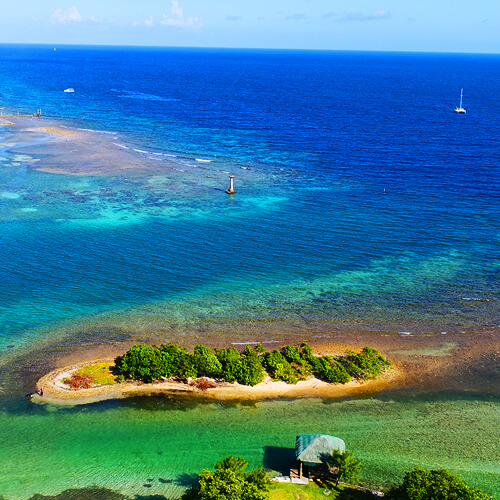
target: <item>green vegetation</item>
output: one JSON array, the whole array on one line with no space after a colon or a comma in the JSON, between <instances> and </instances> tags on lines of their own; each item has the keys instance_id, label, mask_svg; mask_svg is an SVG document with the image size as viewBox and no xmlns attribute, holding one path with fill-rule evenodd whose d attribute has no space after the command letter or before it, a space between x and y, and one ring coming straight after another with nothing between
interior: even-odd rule
<instances>
[{"instance_id":1,"label":"green vegetation","mask_svg":"<svg viewBox=\"0 0 500 500\"><path fill-rule=\"evenodd\" d=\"M185 493L182 498L184 500L264 500L268 498L268 490L270 482L265 472L262 467L245 472L245 469L248 464L242 457L235 457L231 455L215 464L215 470L204 469L199 475L198 482Z\"/></svg>"},{"instance_id":2,"label":"green vegetation","mask_svg":"<svg viewBox=\"0 0 500 500\"><path fill-rule=\"evenodd\" d=\"M281 483L273 482L269 491L269 500L326 500L373 500L373 495L366 491L356 489L346 485L340 485L335 489L327 489L311 481L308 485L285 483Z\"/></svg>"},{"instance_id":3,"label":"green vegetation","mask_svg":"<svg viewBox=\"0 0 500 500\"><path fill-rule=\"evenodd\" d=\"M328 457L325 461L330 470L336 478L336 484L338 487L340 480L353 484L357 484L359 480L359 472L361 471L362 465L360 461L354 457L353 453L347 450L342 453L338 450L334 449L331 457Z\"/></svg>"},{"instance_id":4,"label":"green vegetation","mask_svg":"<svg viewBox=\"0 0 500 500\"><path fill-rule=\"evenodd\" d=\"M493 500L493 498L481 492L479 489L470 487L462 479L444 469L436 469L428 471L422 468L416 468L406 472L402 483L389 491L385 497L387 500Z\"/></svg>"},{"instance_id":5,"label":"green vegetation","mask_svg":"<svg viewBox=\"0 0 500 500\"><path fill-rule=\"evenodd\" d=\"M387 360L375 349L364 347L359 354L349 351L343 356L314 356L309 345L305 343L295 346L288 345L268 352L260 343L253 349L248 345L242 353L233 348L214 350L204 345L197 345L192 354L176 345L170 343L159 346L149 346L142 344L132 346L125 355L116 359L116 367L122 377L147 382L169 377L188 378L206 377L253 386L262 381L266 371L273 380L279 380L294 384L301 380L314 376L329 383L346 383L353 379L365 381L379 377L384 370L391 366L391 362Z\"/></svg>"},{"instance_id":6,"label":"green vegetation","mask_svg":"<svg viewBox=\"0 0 500 500\"><path fill-rule=\"evenodd\" d=\"M114 385L117 381L117 377L111 371L113 363L111 362L100 362L85 366L76 371L76 375L87 375L92 377L94 385Z\"/></svg>"}]
</instances>

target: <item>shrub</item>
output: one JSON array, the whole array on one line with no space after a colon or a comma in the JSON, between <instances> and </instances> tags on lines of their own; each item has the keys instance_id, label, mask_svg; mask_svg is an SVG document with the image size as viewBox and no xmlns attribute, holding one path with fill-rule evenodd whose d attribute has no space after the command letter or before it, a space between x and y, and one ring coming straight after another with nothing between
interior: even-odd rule
<instances>
[{"instance_id":1,"label":"shrub","mask_svg":"<svg viewBox=\"0 0 500 500\"><path fill-rule=\"evenodd\" d=\"M378 350L367 347L364 347L361 352L357 354L351 351L347 351L346 356L337 357L338 359L350 376L362 380L367 380L376 378L380 376L382 372L386 370L392 363L386 359Z\"/></svg>"},{"instance_id":2,"label":"shrub","mask_svg":"<svg viewBox=\"0 0 500 500\"><path fill-rule=\"evenodd\" d=\"M240 353L234 348L231 347L227 349L215 350L215 353L222 366L222 372L224 379L228 382L232 382L239 381L239 377L242 369L242 358Z\"/></svg>"},{"instance_id":3,"label":"shrub","mask_svg":"<svg viewBox=\"0 0 500 500\"><path fill-rule=\"evenodd\" d=\"M352 452L346 450L341 453L338 449L334 449L331 457L327 457L326 460L327 465L336 469L336 474L335 472L337 486L342 479L346 482L357 484L359 480L359 472L361 471L362 465L361 461L355 458Z\"/></svg>"},{"instance_id":4,"label":"shrub","mask_svg":"<svg viewBox=\"0 0 500 500\"><path fill-rule=\"evenodd\" d=\"M338 359L328 356L324 356L317 359L315 374L318 378L322 380L332 384L339 383L343 384L348 383L351 379L349 374L341 364L336 360Z\"/></svg>"},{"instance_id":5,"label":"shrub","mask_svg":"<svg viewBox=\"0 0 500 500\"><path fill-rule=\"evenodd\" d=\"M131 347L123 357L115 362L125 377L146 382L150 382L163 376L165 372L164 364L164 360L159 348L155 346L148 346L144 344L139 344Z\"/></svg>"},{"instance_id":6,"label":"shrub","mask_svg":"<svg viewBox=\"0 0 500 500\"><path fill-rule=\"evenodd\" d=\"M285 358L289 363L297 362L300 363L302 362L301 353L298 347L296 346L286 345L282 347L281 352Z\"/></svg>"},{"instance_id":7,"label":"shrub","mask_svg":"<svg viewBox=\"0 0 500 500\"><path fill-rule=\"evenodd\" d=\"M295 374L295 372L290 363L284 357L279 350L275 349L264 354L266 370L273 379L285 381L291 383L297 383L298 380Z\"/></svg>"},{"instance_id":8,"label":"shrub","mask_svg":"<svg viewBox=\"0 0 500 500\"><path fill-rule=\"evenodd\" d=\"M264 369L262 365L261 358L250 346L246 346L244 352L240 353L232 347L227 349L216 350L216 355L222 365L222 373L225 380L229 382L237 382L241 384L253 386L261 382L264 378Z\"/></svg>"},{"instance_id":9,"label":"shrub","mask_svg":"<svg viewBox=\"0 0 500 500\"><path fill-rule=\"evenodd\" d=\"M205 377L200 377L202 378L197 378L192 384L197 388L203 391L208 389L217 387L217 383L210 379Z\"/></svg>"},{"instance_id":10,"label":"shrub","mask_svg":"<svg viewBox=\"0 0 500 500\"><path fill-rule=\"evenodd\" d=\"M193 356L187 350L169 342L168 344L162 344L160 349L165 355L165 359L169 360L167 376L177 375L177 376L185 378L196 378L198 374L194 362Z\"/></svg>"},{"instance_id":11,"label":"shrub","mask_svg":"<svg viewBox=\"0 0 500 500\"><path fill-rule=\"evenodd\" d=\"M265 348L262 344L263 343L258 343L255 347L255 352L259 353L260 354L265 354L263 353L267 352Z\"/></svg>"},{"instance_id":12,"label":"shrub","mask_svg":"<svg viewBox=\"0 0 500 500\"><path fill-rule=\"evenodd\" d=\"M207 376L213 378L222 377L222 366L216 355L214 354L208 346L202 345L197 345L194 349L193 358L194 366L198 373L198 375L202 375Z\"/></svg>"},{"instance_id":13,"label":"shrub","mask_svg":"<svg viewBox=\"0 0 500 500\"><path fill-rule=\"evenodd\" d=\"M192 487L183 495L182 499L187 500L265 500L270 482L262 468L256 469L249 472L244 471L248 463L241 457L237 458L230 455L224 459L215 464L215 470L210 470L204 469L199 475L197 484Z\"/></svg>"},{"instance_id":14,"label":"shrub","mask_svg":"<svg viewBox=\"0 0 500 500\"><path fill-rule=\"evenodd\" d=\"M70 386L71 389L88 389L92 387L94 381L93 377L87 374L81 374L75 373L69 378L64 380L64 383Z\"/></svg>"},{"instance_id":15,"label":"shrub","mask_svg":"<svg viewBox=\"0 0 500 500\"><path fill-rule=\"evenodd\" d=\"M489 496L477 489L469 486L461 479L457 476L452 474L445 469L436 469L428 471L422 468L415 468L410 471L406 471L405 475L401 484L392 488L385 496L388 500L449 500L453 499L460 500L494 500Z\"/></svg>"},{"instance_id":16,"label":"shrub","mask_svg":"<svg viewBox=\"0 0 500 500\"><path fill-rule=\"evenodd\" d=\"M263 381L265 373L261 358L250 346L247 346L241 356L241 364L238 378L238 382L244 385L254 386Z\"/></svg>"}]
</instances>

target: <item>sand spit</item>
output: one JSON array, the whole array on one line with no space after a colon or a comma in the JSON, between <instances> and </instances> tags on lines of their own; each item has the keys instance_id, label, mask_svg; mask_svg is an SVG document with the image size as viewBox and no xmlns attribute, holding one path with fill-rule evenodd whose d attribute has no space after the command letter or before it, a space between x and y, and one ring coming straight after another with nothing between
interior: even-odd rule
<instances>
[{"instance_id":1,"label":"sand spit","mask_svg":"<svg viewBox=\"0 0 500 500\"><path fill-rule=\"evenodd\" d=\"M350 397L366 397L382 392L386 394L412 394L450 392L465 393L498 394L500 344L498 334L491 330L462 333L405 335L377 333L347 333L326 334L324 330L320 341L314 335L304 336L303 340L309 342L317 355L344 353L348 350L358 350L367 344L377 349L393 362L395 368L381 379L363 384L331 385L313 379L293 385L268 380L252 388L235 384L220 385L214 389L200 391L191 386L167 382L160 384L139 384L130 382L80 391L73 391L55 384L56 378L60 381L78 368L100 361L110 361L137 342L158 343L166 341L174 341L191 350L198 342L221 348L229 344L221 341L220 331L214 336L192 337L188 340L184 337L152 338L135 337L123 343L108 341L92 345L73 345L69 350L67 342L54 349L46 346L36 359L44 360L45 371L40 370L37 379L27 383L26 388L44 388L44 400L60 404L83 404L104 399L120 398L140 394L166 393L189 394L205 398L261 400L270 398L321 397L325 398ZM277 332L272 338L279 338L278 345L293 344L297 337L280 337ZM47 361L47 351L53 351L51 359ZM241 336L238 340L243 341L249 338Z\"/></svg>"},{"instance_id":2,"label":"sand spit","mask_svg":"<svg viewBox=\"0 0 500 500\"><path fill-rule=\"evenodd\" d=\"M280 381L274 381L268 376L259 384L253 387L241 385L237 383L217 382L217 387L203 390L198 388L192 383L186 383L169 380L147 384L134 381L127 381L111 385L98 386L87 389L71 389L63 381L84 366L99 362L111 362L111 359L99 359L92 362L57 369L42 377L36 385L37 394L32 397L33 401L64 405L73 405L86 404L103 400L116 399L142 395L167 394L173 395L178 394L189 395L218 400L260 400L280 398L319 397L334 397L352 396L375 392L386 387L400 376L398 368L393 368L379 379L366 382L353 381L343 385L339 384L333 385L315 378L299 382L295 385ZM39 393L43 387L43 398Z\"/></svg>"},{"instance_id":3,"label":"sand spit","mask_svg":"<svg viewBox=\"0 0 500 500\"><path fill-rule=\"evenodd\" d=\"M103 133L98 131L61 126L57 121L39 117L12 117L10 124L9 133L14 136L15 145L10 148L10 152L32 155L40 160L31 168L48 173L75 176L104 176L127 172L133 173L164 171L172 166L166 157L160 163L157 159L152 159L145 155L138 156L132 149L126 149L115 144L117 134L110 132ZM31 139L28 143L27 136Z\"/></svg>"}]
</instances>

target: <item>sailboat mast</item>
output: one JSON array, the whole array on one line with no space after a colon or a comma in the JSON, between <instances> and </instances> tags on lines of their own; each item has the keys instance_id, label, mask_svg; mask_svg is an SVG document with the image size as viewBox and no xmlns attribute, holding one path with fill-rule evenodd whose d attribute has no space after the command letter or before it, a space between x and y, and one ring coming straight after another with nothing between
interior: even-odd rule
<instances>
[{"instance_id":1,"label":"sailboat mast","mask_svg":"<svg viewBox=\"0 0 500 500\"><path fill-rule=\"evenodd\" d=\"M460 108L462 108L462 103L463 91L463 87L461 90L460 104Z\"/></svg>"}]
</instances>

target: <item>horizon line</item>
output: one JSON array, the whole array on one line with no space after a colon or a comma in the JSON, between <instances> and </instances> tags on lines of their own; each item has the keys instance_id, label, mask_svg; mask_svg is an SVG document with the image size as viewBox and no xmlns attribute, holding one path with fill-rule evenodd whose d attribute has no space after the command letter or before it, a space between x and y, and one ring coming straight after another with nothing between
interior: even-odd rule
<instances>
[{"instance_id":1,"label":"horizon line","mask_svg":"<svg viewBox=\"0 0 500 500\"><path fill-rule=\"evenodd\" d=\"M495 55L500 55L500 52L451 51L413 50L407 50L369 49L340 49L318 48L292 48L282 47L278 48L274 47L237 47L215 46L194 46L172 45L151 45L101 44L59 43L35 42L0 42L0 46L44 46L57 48L58 47L82 47L137 48L166 49L206 49L221 50L276 51L324 52L358 52L381 53L393 53L432 54Z\"/></svg>"}]
</instances>

